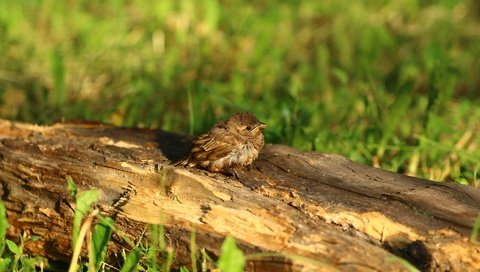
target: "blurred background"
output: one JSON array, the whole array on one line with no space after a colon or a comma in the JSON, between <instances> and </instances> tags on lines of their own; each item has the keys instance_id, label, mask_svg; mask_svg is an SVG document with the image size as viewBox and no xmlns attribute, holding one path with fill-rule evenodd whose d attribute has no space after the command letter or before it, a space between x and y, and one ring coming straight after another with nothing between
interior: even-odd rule
<instances>
[{"instance_id":1,"label":"blurred background","mask_svg":"<svg viewBox=\"0 0 480 272\"><path fill-rule=\"evenodd\" d=\"M265 134L267 142L287 144L303 150L342 154L357 162L411 175L442 181L452 181L479 187L480 153L480 0L391 0L325 1L167 0L158 1L136 0L83 1L19 0L0 2L0 118L44 124L62 120L80 119L101 121L119 126L155 128L187 134L196 134L237 111L253 111L260 120L270 125Z\"/></svg>"}]
</instances>

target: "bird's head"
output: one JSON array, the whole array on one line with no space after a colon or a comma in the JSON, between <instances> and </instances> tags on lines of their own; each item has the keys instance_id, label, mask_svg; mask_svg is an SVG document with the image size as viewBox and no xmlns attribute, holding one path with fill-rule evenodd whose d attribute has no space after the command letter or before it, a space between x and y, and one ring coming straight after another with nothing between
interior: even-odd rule
<instances>
[{"instance_id":1,"label":"bird's head","mask_svg":"<svg viewBox=\"0 0 480 272\"><path fill-rule=\"evenodd\" d=\"M256 137L262 135L263 131L267 126L265 123L259 121L252 113L248 112L242 112L234 115L227 120L227 126L243 136L250 137Z\"/></svg>"}]
</instances>

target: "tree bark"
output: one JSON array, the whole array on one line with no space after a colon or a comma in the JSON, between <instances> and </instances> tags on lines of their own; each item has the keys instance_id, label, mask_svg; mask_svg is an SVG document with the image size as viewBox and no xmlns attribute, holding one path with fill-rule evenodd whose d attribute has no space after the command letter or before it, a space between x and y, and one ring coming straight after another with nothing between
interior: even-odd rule
<instances>
[{"instance_id":1,"label":"tree bark","mask_svg":"<svg viewBox=\"0 0 480 272\"><path fill-rule=\"evenodd\" d=\"M60 123L50 126L41 126L0 120L0 194L7 208L10 236L15 237L24 232L43 237L38 241L30 242L26 248L33 254L45 256L52 259L69 261L71 254L71 235L74 204L67 191L66 177L71 176L80 190L99 188L102 194L98 206L104 215L115 217L117 227L133 240L139 239L147 224L164 224L167 241L175 250L175 266L190 265L190 232L195 229L197 247L218 256L221 243L226 235L233 236L242 250L247 254L259 252L279 252L285 255L294 254L305 258L293 258L271 257L249 261L247 269L251 271L328 271L336 269L340 271L403 271L407 269L402 264L391 260L391 256L403 257L422 271L480 271L480 244L468 241L475 219L480 211L480 191L472 187L446 183L440 183L406 176L358 164L338 155L301 152L282 145L266 145L250 170L241 172L238 179L195 169L176 167L171 162L181 159L188 150L190 139L184 136L156 130L119 128L95 123ZM129 247L115 234L110 244L110 254Z\"/></svg>"}]
</instances>

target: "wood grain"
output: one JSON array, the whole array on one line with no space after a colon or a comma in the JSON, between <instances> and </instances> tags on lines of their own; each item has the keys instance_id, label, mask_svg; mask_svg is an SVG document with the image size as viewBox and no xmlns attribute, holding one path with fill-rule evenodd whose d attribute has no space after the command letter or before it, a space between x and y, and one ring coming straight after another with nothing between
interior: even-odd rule
<instances>
[{"instance_id":1,"label":"wood grain","mask_svg":"<svg viewBox=\"0 0 480 272\"><path fill-rule=\"evenodd\" d=\"M354 163L341 156L298 151L282 145L266 145L252 169L241 173L238 179L199 170L172 166L172 162L181 159L188 149L190 139L181 135L155 130L118 128L96 123L60 123L50 126L39 126L2 120L0 124L0 193L8 211L10 237L16 237L22 232L43 236L41 240L29 244L28 249L31 253L67 262L71 255L72 201L66 190L66 177L70 175L81 190L98 188L102 191L99 206L103 214L114 217L118 228L135 241L140 237L147 224L165 224L168 243L175 248L175 266L190 265L189 239L193 228L197 234L197 246L217 256L222 241L226 235L233 235L246 254L260 252L278 252L298 255L316 261L316 265L297 259L273 257L248 262L249 271L406 271L400 263L390 261L390 256L398 256L406 259L423 271L480 271L480 245L468 240L474 221L480 210L480 192L472 187L430 181L401 175ZM114 235L110 248L110 256L122 249L130 250L128 246L120 237Z\"/></svg>"}]
</instances>

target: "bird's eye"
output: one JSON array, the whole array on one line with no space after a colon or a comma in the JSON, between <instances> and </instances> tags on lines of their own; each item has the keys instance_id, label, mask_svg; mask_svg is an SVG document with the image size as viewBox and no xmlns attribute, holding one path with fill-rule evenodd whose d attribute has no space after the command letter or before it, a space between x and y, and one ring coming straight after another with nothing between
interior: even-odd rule
<instances>
[{"instance_id":1,"label":"bird's eye","mask_svg":"<svg viewBox=\"0 0 480 272\"><path fill-rule=\"evenodd\" d=\"M251 126L246 126L246 129L249 131L252 129Z\"/></svg>"}]
</instances>

